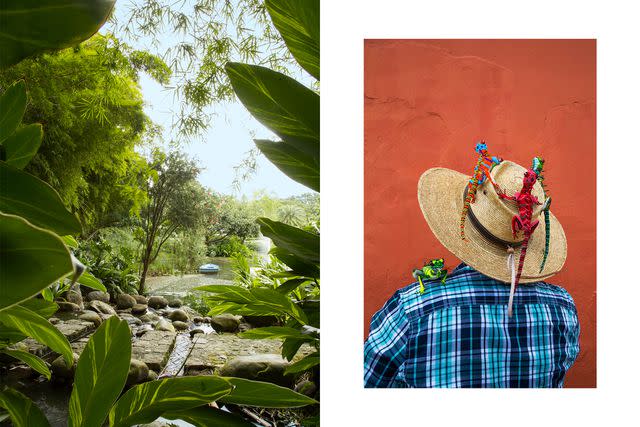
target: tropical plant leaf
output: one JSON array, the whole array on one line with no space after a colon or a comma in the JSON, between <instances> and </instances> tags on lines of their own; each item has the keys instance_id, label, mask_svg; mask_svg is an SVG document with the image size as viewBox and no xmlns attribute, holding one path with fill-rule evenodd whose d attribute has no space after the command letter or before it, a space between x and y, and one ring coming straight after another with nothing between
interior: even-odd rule
<instances>
[{"instance_id":1,"label":"tropical plant leaf","mask_svg":"<svg viewBox=\"0 0 640 427\"><path fill-rule=\"evenodd\" d=\"M308 321L308 325L313 326L311 327L319 328L320 318L320 304L319 300L314 300L306 299L301 302L302 306L302 310L306 313Z\"/></svg>"},{"instance_id":2,"label":"tropical plant leaf","mask_svg":"<svg viewBox=\"0 0 640 427\"><path fill-rule=\"evenodd\" d=\"M306 261L291 253L285 249L276 246L270 250L270 254L275 256L289 267L294 275L303 276L313 278L320 278L320 270L318 265Z\"/></svg>"},{"instance_id":3,"label":"tropical plant leaf","mask_svg":"<svg viewBox=\"0 0 640 427\"><path fill-rule=\"evenodd\" d=\"M270 408L289 408L306 406L306 405L318 403L316 400L296 392L290 389L270 383L230 377L222 377L234 386L233 391L227 395L219 399L221 402L228 403L251 406L256 406Z\"/></svg>"},{"instance_id":4,"label":"tropical plant leaf","mask_svg":"<svg viewBox=\"0 0 640 427\"><path fill-rule=\"evenodd\" d=\"M268 316L282 316L286 314L283 310L276 310L270 307L260 305L256 303L252 304L239 304L231 302L215 302L208 300L211 308L207 315L213 316L225 313L231 313L239 315Z\"/></svg>"},{"instance_id":5,"label":"tropical plant leaf","mask_svg":"<svg viewBox=\"0 0 640 427\"><path fill-rule=\"evenodd\" d=\"M31 175L5 162L0 161L0 182L2 182L2 192L0 192L0 211L6 214L11 214L21 216L34 225L51 230L60 235L81 233L81 226L77 218L66 209L59 195L50 185Z\"/></svg>"},{"instance_id":6,"label":"tropical plant leaf","mask_svg":"<svg viewBox=\"0 0 640 427\"><path fill-rule=\"evenodd\" d=\"M9 327L1 323L0 324L0 349L5 348L22 340L26 338L24 334L15 328Z\"/></svg>"},{"instance_id":7,"label":"tropical plant leaf","mask_svg":"<svg viewBox=\"0 0 640 427\"><path fill-rule=\"evenodd\" d=\"M13 134L20 123L25 112L27 100L26 95L26 90L24 81L20 80L11 85L0 97L0 143L3 143L7 138Z\"/></svg>"},{"instance_id":8,"label":"tropical plant leaf","mask_svg":"<svg viewBox=\"0 0 640 427\"><path fill-rule=\"evenodd\" d=\"M69 404L69 414L68 425L75 426L89 427L93 426L98 427L102 426L111 408L123 389L129 372L131 353L131 333L126 321L121 320L114 316L106 320L97 330L88 341L79 359L75 374L74 385Z\"/></svg>"},{"instance_id":9,"label":"tropical plant leaf","mask_svg":"<svg viewBox=\"0 0 640 427\"><path fill-rule=\"evenodd\" d=\"M310 263L319 264L320 260L320 236L283 223L262 217L257 219L258 224L259 223L262 234L272 239L275 245L295 255L299 258Z\"/></svg>"},{"instance_id":10,"label":"tropical plant leaf","mask_svg":"<svg viewBox=\"0 0 640 427\"><path fill-rule=\"evenodd\" d=\"M299 307L286 296L272 289L264 288L255 288L250 291L254 295L261 305L265 305L273 308L282 310L294 318L302 324L307 324L307 317L303 310Z\"/></svg>"},{"instance_id":11,"label":"tropical plant leaf","mask_svg":"<svg viewBox=\"0 0 640 427\"><path fill-rule=\"evenodd\" d=\"M5 149L6 159L7 163L19 169L23 169L37 152L40 146L42 138L42 126L36 123L25 126L16 131L6 139L3 143Z\"/></svg>"},{"instance_id":12,"label":"tropical plant leaf","mask_svg":"<svg viewBox=\"0 0 640 427\"><path fill-rule=\"evenodd\" d=\"M302 372L312 368L320 363L320 355L317 351L313 353L306 356L300 360L288 366L285 370L285 374L288 374Z\"/></svg>"},{"instance_id":13,"label":"tropical plant leaf","mask_svg":"<svg viewBox=\"0 0 640 427\"><path fill-rule=\"evenodd\" d=\"M61 354L69 366L73 361L72 351L69 343L66 337L46 319L34 312L26 308L18 305L3 309L0 313L0 322L9 327L15 329L45 345L55 352Z\"/></svg>"},{"instance_id":14,"label":"tropical plant leaf","mask_svg":"<svg viewBox=\"0 0 640 427\"><path fill-rule=\"evenodd\" d=\"M195 290L209 292L217 295L217 297L224 301L240 303L250 303L256 301L256 298L246 289L240 286L234 285L208 285L206 286L196 287Z\"/></svg>"},{"instance_id":15,"label":"tropical plant leaf","mask_svg":"<svg viewBox=\"0 0 640 427\"><path fill-rule=\"evenodd\" d=\"M55 297L54 296L52 289L49 287L45 287L41 292L41 294L44 300L51 302L53 302Z\"/></svg>"},{"instance_id":16,"label":"tropical plant leaf","mask_svg":"<svg viewBox=\"0 0 640 427\"><path fill-rule=\"evenodd\" d=\"M77 248L79 245L77 241L74 237L70 235L65 235L67 236L59 236L68 247L73 248Z\"/></svg>"},{"instance_id":17,"label":"tropical plant leaf","mask_svg":"<svg viewBox=\"0 0 640 427\"><path fill-rule=\"evenodd\" d=\"M54 302L38 298L30 298L20 303L21 306L36 313L44 318L48 318L52 316L57 310L59 305Z\"/></svg>"},{"instance_id":18,"label":"tropical plant leaf","mask_svg":"<svg viewBox=\"0 0 640 427\"><path fill-rule=\"evenodd\" d=\"M241 338L258 339L284 339L289 338L304 341L314 341L314 338L309 335L304 334L298 330L293 328L276 326L271 326L269 327L254 328L238 334Z\"/></svg>"},{"instance_id":19,"label":"tropical plant leaf","mask_svg":"<svg viewBox=\"0 0 640 427\"><path fill-rule=\"evenodd\" d=\"M266 0L265 4L274 25L280 33L293 56L300 65L316 79L320 80L320 0Z\"/></svg>"},{"instance_id":20,"label":"tropical plant leaf","mask_svg":"<svg viewBox=\"0 0 640 427\"><path fill-rule=\"evenodd\" d=\"M101 291L106 293L107 291L106 287L102 283L101 281L87 271L85 271L77 280L78 283L93 289Z\"/></svg>"},{"instance_id":21,"label":"tropical plant leaf","mask_svg":"<svg viewBox=\"0 0 640 427\"><path fill-rule=\"evenodd\" d=\"M309 278L296 278L288 280L276 288L276 291L284 295L286 295L293 291L303 284L309 282Z\"/></svg>"},{"instance_id":22,"label":"tropical plant leaf","mask_svg":"<svg viewBox=\"0 0 640 427\"><path fill-rule=\"evenodd\" d=\"M168 378L137 385L128 390L118 401L109 414L109 419L111 427L128 427L133 425L151 422L166 412L182 411L215 401L231 392L232 386L227 380L220 377L206 376Z\"/></svg>"},{"instance_id":23,"label":"tropical plant leaf","mask_svg":"<svg viewBox=\"0 0 640 427\"><path fill-rule=\"evenodd\" d=\"M283 341L282 348L282 357L290 361L294 358L299 349L306 340L298 339L288 338Z\"/></svg>"},{"instance_id":24,"label":"tropical plant leaf","mask_svg":"<svg viewBox=\"0 0 640 427\"><path fill-rule=\"evenodd\" d=\"M51 378L51 373L49 369L44 361L38 357L30 353L21 350L17 350L3 349L2 352L19 360L25 363L38 372L44 375L49 379Z\"/></svg>"},{"instance_id":25,"label":"tropical plant leaf","mask_svg":"<svg viewBox=\"0 0 640 427\"><path fill-rule=\"evenodd\" d=\"M320 99L319 95L290 77L264 67L233 62L229 62L225 67L235 93L240 100L255 118L281 138L283 142L294 146L299 150L315 158L319 158L320 122Z\"/></svg>"},{"instance_id":26,"label":"tropical plant leaf","mask_svg":"<svg viewBox=\"0 0 640 427\"><path fill-rule=\"evenodd\" d=\"M187 422L197 427L223 426L226 427L253 427L253 424L234 414L222 410L207 406L201 406L184 411L178 411L166 412L161 416L167 419L174 420L179 419Z\"/></svg>"},{"instance_id":27,"label":"tropical plant leaf","mask_svg":"<svg viewBox=\"0 0 640 427\"><path fill-rule=\"evenodd\" d=\"M49 427L50 425L48 421L40 409L27 397L21 393L11 388L6 388L0 392L0 407L4 408L8 411L14 426L19 427Z\"/></svg>"},{"instance_id":28,"label":"tropical plant leaf","mask_svg":"<svg viewBox=\"0 0 640 427\"><path fill-rule=\"evenodd\" d=\"M316 427L320 425L320 417L319 415L315 415L304 419L300 422L302 426L309 427Z\"/></svg>"},{"instance_id":29,"label":"tropical plant leaf","mask_svg":"<svg viewBox=\"0 0 640 427\"><path fill-rule=\"evenodd\" d=\"M77 44L87 39L97 31L105 22L112 10L115 0L23 0L19 1L2 1L0 9L0 27L2 31L0 35L0 69L14 64L27 57L45 51L59 49Z\"/></svg>"},{"instance_id":30,"label":"tropical plant leaf","mask_svg":"<svg viewBox=\"0 0 640 427\"><path fill-rule=\"evenodd\" d=\"M273 164L290 178L318 192L320 191L320 163L319 155L315 158L299 150L293 145L287 144L283 142L276 142L268 140L254 140L255 144L265 156Z\"/></svg>"},{"instance_id":31,"label":"tropical plant leaf","mask_svg":"<svg viewBox=\"0 0 640 427\"><path fill-rule=\"evenodd\" d=\"M53 282L67 275L72 269L71 259L68 249L60 239L52 232L31 225L21 217L0 213L0 284L0 310L25 300L36 294Z\"/></svg>"}]
</instances>

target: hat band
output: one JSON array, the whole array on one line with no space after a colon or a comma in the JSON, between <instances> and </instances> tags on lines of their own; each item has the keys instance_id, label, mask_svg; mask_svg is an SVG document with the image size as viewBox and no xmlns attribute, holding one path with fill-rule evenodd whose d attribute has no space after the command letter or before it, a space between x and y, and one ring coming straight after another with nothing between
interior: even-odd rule
<instances>
[{"instance_id":1,"label":"hat band","mask_svg":"<svg viewBox=\"0 0 640 427\"><path fill-rule=\"evenodd\" d=\"M473 212L471 205L470 204L467 214L472 224L481 235L486 239L495 244L499 246L510 247L517 247L522 245L522 241L520 242L512 242L501 239L493 234L485 227L481 223L478 219ZM468 186L465 186L465 188L463 196L463 200L467 200L466 199L468 191Z\"/></svg>"}]
</instances>

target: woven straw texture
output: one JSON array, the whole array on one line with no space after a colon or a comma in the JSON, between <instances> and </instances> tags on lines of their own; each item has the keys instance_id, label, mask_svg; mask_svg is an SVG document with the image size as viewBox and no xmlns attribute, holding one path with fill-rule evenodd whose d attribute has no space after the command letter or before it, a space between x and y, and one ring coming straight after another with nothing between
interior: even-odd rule
<instances>
[{"instance_id":1,"label":"woven straw texture","mask_svg":"<svg viewBox=\"0 0 640 427\"><path fill-rule=\"evenodd\" d=\"M423 173L418 183L418 199L423 214L433 233L446 248L468 265L488 276L504 282L511 282L511 272L507 265L507 247L487 239L474 226L467 215L465 228L466 240L462 240L460 233L460 218L464 203L464 191L471 177L445 168L432 168ZM542 280L557 274L563 267L567 254L567 245L565 233L558 219L551 213L550 218L551 228L549 254L543 272L539 271L543 255L545 242L545 225L540 206L534 207L532 222L539 219L540 223L530 238L520 283L528 283ZM500 200L491 183L487 180L477 190L475 203L471 203L471 210L481 224L492 234L502 240L513 243L517 264L520 253L519 245L524 237L520 231L514 240L511 230L511 218L518 213L516 203L512 201ZM513 195L522 189L522 179L526 169L516 163L505 161L492 170L492 175L497 184L509 195ZM531 193L544 203L543 189L537 182Z\"/></svg>"}]
</instances>

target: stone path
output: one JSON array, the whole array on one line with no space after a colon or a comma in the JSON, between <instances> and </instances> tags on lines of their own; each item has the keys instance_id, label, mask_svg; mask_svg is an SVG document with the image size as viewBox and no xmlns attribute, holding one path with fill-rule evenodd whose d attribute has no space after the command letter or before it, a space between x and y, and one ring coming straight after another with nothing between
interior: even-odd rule
<instances>
[{"instance_id":1,"label":"stone path","mask_svg":"<svg viewBox=\"0 0 640 427\"><path fill-rule=\"evenodd\" d=\"M69 341L72 341L85 334L86 334L95 329L94 323L76 319L69 319L71 320L61 321L54 325L62 334L66 336ZM28 346L28 351L39 356L43 356L49 349L32 338L28 338L20 342ZM88 337L84 341L86 344Z\"/></svg>"},{"instance_id":2,"label":"stone path","mask_svg":"<svg viewBox=\"0 0 640 427\"><path fill-rule=\"evenodd\" d=\"M132 341L132 359L137 359L146 363L149 368L159 373L165 365L173 348L176 332L158 331L148 331L141 337ZM74 353L81 354L90 337L88 336L71 343L71 346Z\"/></svg>"},{"instance_id":3,"label":"stone path","mask_svg":"<svg viewBox=\"0 0 640 427\"><path fill-rule=\"evenodd\" d=\"M175 341L176 333L165 331L154 331L146 332L142 337L132 342L132 358L140 360L146 363L149 368L159 373L166 364Z\"/></svg>"},{"instance_id":4,"label":"stone path","mask_svg":"<svg viewBox=\"0 0 640 427\"><path fill-rule=\"evenodd\" d=\"M259 354L281 354L281 349L282 341L277 339L263 339L257 340L241 338L234 334L228 333L221 334L199 334L195 336L197 340L195 345L185 364L185 375L192 375L209 373L215 373L229 360L237 356ZM300 349L294 359L296 361L313 352L314 348L305 343Z\"/></svg>"}]
</instances>

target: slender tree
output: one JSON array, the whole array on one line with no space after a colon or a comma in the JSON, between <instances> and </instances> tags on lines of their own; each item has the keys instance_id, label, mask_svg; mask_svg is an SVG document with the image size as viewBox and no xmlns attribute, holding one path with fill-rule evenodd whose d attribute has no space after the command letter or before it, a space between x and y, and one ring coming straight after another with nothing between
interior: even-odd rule
<instances>
[{"instance_id":1,"label":"slender tree","mask_svg":"<svg viewBox=\"0 0 640 427\"><path fill-rule=\"evenodd\" d=\"M194 161L188 159L181 152L173 152L167 155L156 149L153 154L151 169L155 171L153 178L148 181L148 205L143 209L142 220L142 226L144 237L142 258L142 269L138 293L142 294L145 290L145 281L149 266L157 257L164 243L178 230L197 226L201 224L203 212L202 208L204 191L196 180L200 170Z\"/></svg>"}]
</instances>

